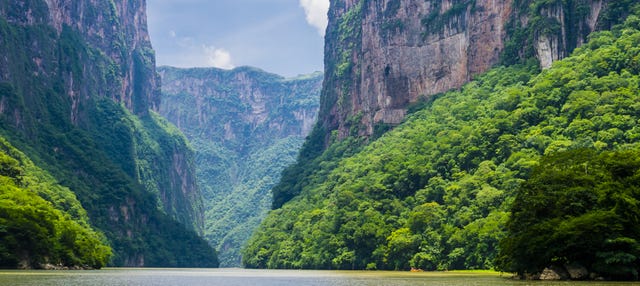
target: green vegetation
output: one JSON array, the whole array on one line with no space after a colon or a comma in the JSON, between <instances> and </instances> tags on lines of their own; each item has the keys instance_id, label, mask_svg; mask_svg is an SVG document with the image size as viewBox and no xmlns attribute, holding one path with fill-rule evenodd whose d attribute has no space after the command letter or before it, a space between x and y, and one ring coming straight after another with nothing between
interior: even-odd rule
<instances>
[{"instance_id":1,"label":"green vegetation","mask_svg":"<svg viewBox=\"0 0 640 286\"><path fill-rule=\"evenodd\" d=\"M283 170L280 182L272 190L273 199L272 202L272 209L277 209L283 206L287 202L294 198L304 190L327 179L328 170L333 169L339 160L341 158L350 156L356 153L361 149L362 139L354 137L349 137L344 140L331 145L323 153L324 143L324 136L322 128L317 124L306 139L300 149L296 163L287 167Z\"/></svg>"},{"instance_id":2,"label":"green vegetation","mask_svg":"<svg viewBox=\"0 0 640 286\"><path fill-rule=\"evenodd\" d=\"M340 19L338 23L338 39L341 47L347 47L341 50L340 59L336 65L335 76L339 78L345 78L351 75L353 64L351 60L354 50L359 46L352 42L360 38L361 33L362 11L363 1L359 1L356 5L348 10ZM338 100L339 104L345 100ZM348 86L343 88L349 88Z\"/></svg>"},{"instance_id":3,"label":"green vegetation","mask_svg":"<svg viewBox=\"0 0 640 286\"><path fill-rule=\"evenodd\" d=\"M158 208L181 223L195 230L202 230L203 223L199 213L202 207L202 201L197 193L192 194L193 198L186 198L172 192L176 190L184 191L195 190L195 173L189 171L194 164L191 154L192 150L183 134L174 126L153 111L149 111L147 115L137 117L127 110L107 99L98 99L91 117L92 123L97 128L92 128L92 139L105 150L108 157L113 158L115 163L130 176L136 180L148 192L154 195ZM180 169L184 177L184 182L170 173L175 168ZM182 162L173 160L173 156L183 156Z\"/></svg>"},{"instance_id":4,"label":"green vegetation","mask_svg":"<svg viewBox=\"0 0 640 286\"><path fill-rule=\"evenodd\" d=\"M500 253L497 262L500 269L521 274L530 273L540 273L546 267L553 265L581 265L603 277L621 280L637 280L640 260L640 230L637 225L640 221L640 149L598 153L590 149L577 149L544 156L529 178L520 187L511 208L512 215L507 224L507 235L501 243Z\"/></svg>"},{"instance_id":5,"label":"green vegetation","mask_svg":"<svg viewBox=\"0 0 640 286\"><path fill-rule=\"evenodd\" d=\"M66 267L83 267L100 268L105 266L111 256L111 249L105 242L104 237L89 226L86 213L73 193L68 189L61 186L48 174L34 165L27 157L0 137L0 268L39 268L49 264Z\"/></svg>"},{"instance_id":6,"label":"green vegetation","mask_svg":"<svg viewBox=\"0 0 640 286\"><path fill-rule=\"evenodd\" d=\"M338 60L326 62L324 84L320 100L319 114L349 114L350 99L352 91L358 89L353 83L352 78L358 78L361 72L359 68L354 69L353 60L355 56L360 49L361 43L363 8L365 0L361 0L354 3L337 21L336 28L327 30L327 47L334 56L325 55L325 58L332 58ZM295 164L288 167L282 172L282 181L287 183L277 184L272 191L273 195L272 209L278 208L299 194L301 189L308 184L312 173L316 171L320 163L332 159L331 155L326 155L322 158L317 158L322 154L328 139L334 141L338 139L336 134L331 134L331 139L327 134L326 122L320 122L315 125L302 146ZM354 129L361 125L351 116L350 121L346 118L333 119L349 121ZM390 10L399 9L400 1L393 1L388 4ZM333 5L346 9L346 1L335 1ZM328 152L334 155L341 154L342 150L336 153Z\"/></svg>"},{"instance_id":7,"label":"green vegetation","mask_svg":"<svg viewBox=\"0 0 640 286\"><path fill-rule=\"evenodd\" d=\"M469 8L475 9L476 0L457 0L452 2L452 6L441 14L441 1L434 1L430 3L430 13L421 20L421 23L424 29L423 38L425 38L438 32L440 33L444 31L444 27L455 27L459 30L463 30L464 21L460 19L465 17L465 14Z\"/></svg>"},{"instance_id":8,"label":"green vegetation","mask_svg":"<svg viewBox=\"0 0 640 286\"><path fill-rule=\"evenodd\" d=\"M194 150L197 175L204 199L205 217L204 237L218 249L221 267L241 267L240 250L271 207L271 188L277 183L284 168L294 162L298 151L303 141L304 115L307 121L313 120L317 111L322 74L318 73L288 79L250 67L241 67L230 71L211 68L180 69L162 66L159 70L164 84L160 112L181 128L190 140Z\"/></svg>"},{"instance_id":9,"label":"green vegetation","mask_svg":"<svg viewBox=\"0 0 640 286\"><path fill-rule=\"evenodd\" d=\"M319 114L331 114L313 130L311 136L314 140L322 138L319 151L323 150L330 136L324 130L335 129L338 125L345 124L347 128L352 127L347 122L351 112L351 97L359 88L353 79L361 77L362 69L357 64L362 44L362 23L365 12L363 7L367 4L367 0L351 1L337 0L332 3L336 10L346 10L335 19L336 25L329 25L327 29L325 53L325 75L320 101ZM287 201L288 196L278 197L276 201L283 203ZM339 134L340 139L344 138L343 134ZM388 3L392 6L400 4ZM353 127L358 128L359 124Z\"/></svg>"},{"instance_id":10,"label":"green vegetation","mask_svg":"<svg viewBox=\"0 0 640 286\"><path fill-rule=\"evenodd\" d=\"M505 27L509 36L506 42L502 56L502 63L508 65L522 63L535 56L536 51L534 45L541 36L558 39L559 51L563 53L561 57L569 54L588 37L592 29L586 28L586 18L591 12L589 1L579 0L515 0L514 6L517 16L513 17ZM598 20L598 30L609 30L615 25L620 23L630 14L634 12L632 8L638 1L630 0L617 0L613 1L605 1ZM563 11L564 15L557 15L559 11ZM524 23L521 19L527 19Z\"/></svg>"},{"instance_id":11,"label":"green vegetation","mask_svg":"<svg viewBox=\"0 0 640 286\"><path fill-rule=\"evenodd\" d=\"M206 224L205 237L217 247L222 265L226 267L237 267L241 266L240 250L265 216L270 207L271 199L270 190L278 181L281 171L288 165L294 162L296 153L302 143L302 138L293 136L275 140L262 148L255 148L252 153L242 157L241 162L233 162L233 169L225 170L227 174L231 171L238 171L238 180L224 180L220 182L231 184L227 190L220 185L214 184L210 186L219 194L206 204L207 208L205 214ZM210 178L201 178L203 182L217 183ZM232 150L226 149L227 154L235 155Z\"/></svg>"},{"instance_id":12,"label":"green vegetation","mask_svg":"<svg viewBox=\"0 0 640 286\"><path fill-rule=\"evenodd\" d=\"M0 135L31 159L35 165L49 173L52 181L64 187L56 187L51 183L35 189L19 182L3 185L7 204L7 214L13 219L0 222L0 229L17 234L34 231L54 247L53 252L44 249L15 256L14 249L2 250L7 261L3 267L19 266L36 267L42 263L87 265L98 267L105 264L119 266L217 266L216 252L197 234L201 229L196 188L189 188L189 184L194 184L192 154L179 132L148 110L150 103L144 101L153 93L151 79L155 78L149 60L150 51L142 47L135 51L125 45L123 30L118 28L99 39L91 38L64 24L59 32L49 25L47 6L43 1L26 1L20 2L0 0L0 74ZM87 4L88 14L118 20L117 15L98 9L103 5L112 5L114 1L100 1ZM129 70L125 64L134 66L131 101L127 103L121 90ZM19 225L10 222L14 219L38 222L30 229L19 230ZM91 250L81 244L87 242L96 247L92 260L86 253ZM97 24L87 16L82 24L94 28ZM104 234L105 239L90 232L89 224ZM67 203L71 191L80 203ZM106 249L99 248L110 244L113 254L110 259ZM183 196L183 191L193 191L194 199ZM126 59L128 48L137 58ZM48 207L40 197L54 205ZM112 58L106 54L123 56Z\"/></svg>"},{"instance_id":13,"label":"green vegetation","mask_svg":"<svg viewBox=\"0 0 640 286\"><path fill-rule=\"evenodd\" d=\"M514 200L527 204L527 198L518 196L518 188L529 178L544 156L584 148L597 152L612 150L631 153L639 149L640 91L640 18L631 15L625 25L614 30L593 34L589 42L569 57L540 73L536 63L495 68L462 88L439 96L425 108L410 115L405 122L365 147L357 147L359 140L351 138L331 145L318 159L302 160L286 171L280 184L276 188L286 194L300 194L269 214L243 251L243 262L247 267L270 268L371 269L492 269L499 249L499 243L514 225L508 223ZM597 256L602 267L637 264L637 260L626 254L637 255L635 241L640 239L626 221L615 226L618 233L602 234L607 241ZM611 187L611 201L594 207L596 212L609 211L611 206L632 207L635 197L627 198L627 192L615 193ZM308 147L303 149L302 158L308 153L319 152ZM588 217L577 217L575 223L586 222ZM317 145L316 140L307 140L305 146ZM521 266L508 264L501 267L510 269ZM565 233L571 232L569 224L563 225ZM336 150L355 150L354 155ZM626 219L636 219L632 212Z\"/></svg>"}]
</instances>

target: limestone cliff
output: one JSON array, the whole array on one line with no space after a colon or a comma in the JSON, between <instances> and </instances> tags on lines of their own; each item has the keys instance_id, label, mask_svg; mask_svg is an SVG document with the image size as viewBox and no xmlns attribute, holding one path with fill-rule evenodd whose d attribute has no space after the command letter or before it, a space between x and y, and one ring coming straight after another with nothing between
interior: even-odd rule
<instances>
[{"instance_id":1,"label":"limestone cliff","mask_svg":"<svg viewBox=\"0 0 640 286\"><path fill-rule=\"evenodd\" d=\"M127 266L215 266L215 253L194 233L202 230L202 201L195 179L193 154L182 134L154 112L159 104L159 81L155 68L155 59L147 31L145 1L100 0L49 0L19 1L0 0L0 126L0 133L55 175L57 179L74 191L88 211L92 222L106 234L116 253L113 264ZM193 251L184 249L192 241Z\"/></svg>"},{"instance_id":2,"label":"limestone cliff","mask_svg":"<svg viewBox=\"0 0 640 286\"><path fill-rule=\"evenodd\" d=\"M337 130L338 139L351 135L369 136L401 122L405 116L408 105L421 99L427 99L436 94L459 87L478 74L501 62L519 61L531 56L537 57L544 69L554 61L564 57L583 42L588 34L601 26L615 22L615 7L621 1L592 0L570 1L458 0L431 1L403 0L331 0L325 48L325 80L321 100L320 123L326 132L325 141L329 140L330 131Z\"/></svg>"},{"instance_id":3,"label":"limestone cliff","mask_svg":"<svg viewBox=\"0 0 640 286\"><path fill-rule=\"evenodd\" d=\"M564 3L560 1L543 2L539 1L524 1L515 6L512 18L505 26L513 32L508 35L513 41L511 45L518 45L519 56L509 55L510 59L532 56L526 54L526 48L530 49L538 60L542 68L549 68L552 63L569 55L571 51L585 42L589 34L599 28L608 28L619 19L615 20L610 18L615 10L615 6L620 4L620 1L592 0L584 0L580 1L569 1ZM521 36L526 35L526 39Z\"/></svg>"},{"instance_id":4,"label":"limestone cliff","mask_svg":"<svg viewBox=\"0 0 640 286\"><path fill-rule=\"evenodd\" d=\"M160 66L159 70L162 80L163 99L159 112L183 131L189 137L211 138L220 135L216 140L228 146L234 146L239 151L247 151L255 144L263 144L274 138L293 136L303 137L307 135L315 122L317 113L317 96L322 80L322 74L318 73L297 78L287 79L250 67L241 67L230 71L213 68L200 68L184 69Z\"/></svg>"},{"instance_id":5,"label":"limestone cliff","mask_svg":"<svg viewBox=\"0 0 640 286\"><path fill-rule=\"evenodd\" d=\"M146 23L146 1L124 1L120 0L110 1L94 0L84 1L62 0L45 0L49 13L47 21L60 34L65 26L80 33L85 39L111 59L115 65L119 66L120 83L112 86L113 90L109 90L108 96L117 101L122 103L130 110L136 114L146 114L149 109L156 109L159 98L159 83L156 79L155 66L155 56L151 46Z\"/></svg>"},{"instance_id":6,"label":"limestone cliff","mask_svg":"<svg viewBox=\"0 0 640 286\"><path fill-rule=\"evenodd\" d=\"M240 249L265 215L271 204L271 188L279 180L281 171L288 165L294 162L301 144L316 120L322 77L320 73L288 79L253 68L243 67L228 71L212 68L181 69L168 67L159 67L163 85L163 94L159 112L182 130L192 143L195 150L198 179L205 199L205 237L218 249L221 265L225 267L240 267Z\"/></svg>"}]
</instances>

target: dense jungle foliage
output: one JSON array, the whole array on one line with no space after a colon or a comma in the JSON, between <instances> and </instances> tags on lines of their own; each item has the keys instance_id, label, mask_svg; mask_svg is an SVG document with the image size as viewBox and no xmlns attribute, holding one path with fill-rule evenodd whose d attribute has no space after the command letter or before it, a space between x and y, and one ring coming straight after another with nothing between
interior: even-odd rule
<instances>
[{"instance_id":1,"label":"dense jungle foliage","mask_svg":"<svg viewBox=\"0 0 640 286\"><path fill-rule=\"evenodd\" d=\"M416 268L429 270L494 268L501 241L509 231L523 233L532 232L516 225L520 206L530 203L526 195L520 195L519 189L539 183L531 171L550 162L540 158L577 149L587 149L601 157L636 154L640 148L640 18L631 15L624 26L591 35L588 43L578 49L569 57L541 72L536 63L495 68L456 91L447 92L409 116L404 123L364 147L356 147L359 139L353 138L332 144L321 156L308 156L305 170L288 170L302 179L283 180L277 188L296 190L301 194L270 213L244 249L243 263L248 267L264 268L377 269L403 269ZM611 227L618 231L594 238L594 245L606 246L590 257L605 268L616 264L607 259L619 255L605 248L620 246L631 250L620 254L620 264L637 264L637 230L630 229L637 214L637 191L612 186L601 199L612 198L584 211L584 218L576 209L575 218L560 223L539 218L550 230L570 231L591 219L596 226L615 216L591 217L592 212L610 212L613 205L619 206L615 213L625 212L628 205L631 217ZM548 245L542 241L538 248L555 247L559 251L536 259L534 266L517 264L538 253L525 251L504 254L500 261L503 268L516 270L536 268L576 248ZM592 201L599 201L600 192L592 188L585 188L580 191ZM526 249L515 240L504 242L504 247ZM546 168L545 172L560 172L549 176L561 176L562 168ZM571 189L559 189L559 196L572 196ZM604 167L597 169L614 177L617 172ZM628 183L637 178L637 172L629 175ZM554 239L576 239L559 234ZM511 208L516 213L509 224ZM312 146L315 142L308 140L304 145Z\"/></svg>"},{"instance_id":2,"label":"dense jungle foliage","mask_svg":"<svg viewBox=\"0 0 640 286\"><path fill-rule=\"evenodd\" d=\"M640 261L640 229L638 225L640 219L640 150L605 151L599 154L594 149L576 149L543 156L539 164L533 171L529 179L520 186L511 209L512 215L506 225L508 234L500 243L500 250L496 266L505 271L516 272L522 275L529 273L540 273L547 266L580 265L603 277L620 280L637 280Z\"/></svg>"},{"instance_id":3,"label":"dense jungle foliage","mask_svg":"<svg viewBox=\"0 0 640 286\"><path fill-rule=\"evenodd\" d=\"M35 166L33 162L3 139L0 137L0 268L40 268L47 264L64 267L80 267L101 268L107 264L112 254L111 249L106 243L105 237L91 228L86 212L70 190L58 184L50 174Z\"/></svg>"}]
</instances>

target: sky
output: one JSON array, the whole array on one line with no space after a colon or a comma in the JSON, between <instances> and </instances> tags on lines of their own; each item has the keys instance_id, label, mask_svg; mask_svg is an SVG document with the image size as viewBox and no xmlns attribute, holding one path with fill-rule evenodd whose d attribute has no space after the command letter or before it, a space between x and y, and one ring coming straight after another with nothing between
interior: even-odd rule
<instances>
[{"instance_id":1,"label":"sky","mask_svg":"<svg viewBox=\"0 0 640 286\"><path fill-rule=\"evenodd\" d=\"M158 66L166 65L178 67L215 67L228 69L240 66L252 66L287 77L291 77L323 70L324 31L326 27L329 0L147 0L148 27Z\"/></svg>"}]
</instances>

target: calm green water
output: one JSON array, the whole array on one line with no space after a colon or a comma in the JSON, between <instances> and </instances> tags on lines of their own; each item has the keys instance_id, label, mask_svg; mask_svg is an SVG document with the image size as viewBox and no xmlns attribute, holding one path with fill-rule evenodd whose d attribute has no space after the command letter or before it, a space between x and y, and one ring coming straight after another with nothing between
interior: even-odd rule
<instances>
[{"instance_id":1,"label":"calm green water","mask_svg":"<svg viewBox=\"0 0 640 286\"><path fill-rule=\"evenodd\" d=\"M271 270L219 269L104 269L96 271L0 271L0 285L6 285L19 286L23 285L98 286L117 285L140 286L154 286L177 285L181 286L220 285L319 285L357 286L382 285L514 285L520 286L529 285L541 286L546 285L563 285L567 286L586 285L590 286L605 285L640 285L631 283L594 283L558 282L552 283L546 282L514 281L494 274L472 273L441 273L377 272L349 271L305 271Z\"/></svg>"}]
</instances>

